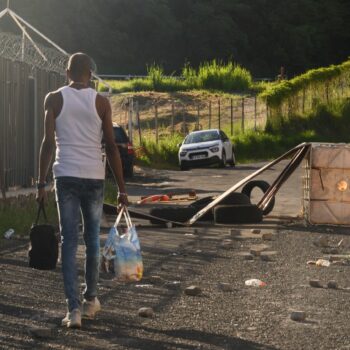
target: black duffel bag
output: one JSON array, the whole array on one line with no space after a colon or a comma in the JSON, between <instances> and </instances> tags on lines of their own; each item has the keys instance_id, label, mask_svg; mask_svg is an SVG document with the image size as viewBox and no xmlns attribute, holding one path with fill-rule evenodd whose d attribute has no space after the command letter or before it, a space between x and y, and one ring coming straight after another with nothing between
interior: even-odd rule
<instances>
[{"instance_id":1,"label":"black duffel bag","mask_svg":"<svg viewBox=\"0 0 350 350\"><path fill-rule=\"evenodd\" d=\"M56 234L54 226L47 223L47 218L43 202L42 201L39 205L36 221L32 226L30 232L30 246L28 254L29 258L29 266L36 269L43 270L51 270L55 269L57 263L58 257L58 252L59 238L58 234ZM46 224L38 224L41 212L43 213L45 220Z\"/></svg>"}]
</instances>

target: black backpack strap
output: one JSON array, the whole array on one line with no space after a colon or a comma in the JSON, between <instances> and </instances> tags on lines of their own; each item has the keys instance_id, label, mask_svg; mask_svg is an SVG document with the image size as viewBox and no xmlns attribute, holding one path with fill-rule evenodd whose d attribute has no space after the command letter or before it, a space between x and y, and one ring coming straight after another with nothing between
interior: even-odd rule
<instances>
[{"instance_id":1,"label":"black backpack strap","mask_svg":"<svg viewBox=\"0 0 350 350\"><path fill-rule=\"evenodd\" d=\"M47 221L47 217L45 209L44 203L42 200L39 204L37 215L35 223L37 226L40 216L41 212L43 212L43 215L46 223L48 220Z\"/></svg>"}]
</instances>

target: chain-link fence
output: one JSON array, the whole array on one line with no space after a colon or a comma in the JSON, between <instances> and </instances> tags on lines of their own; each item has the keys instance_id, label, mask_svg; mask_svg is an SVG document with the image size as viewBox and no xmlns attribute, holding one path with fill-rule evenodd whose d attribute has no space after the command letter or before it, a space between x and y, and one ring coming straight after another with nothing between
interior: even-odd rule
<instances>
[{"instance_id":1,"label":"chain-link fence","mask_svg":"<svg viewBox=\"0 0 350 350\"><path fill-rule=\"evenodd\" d=\"M189 97L182 99L163 98L138 96L134 96L118 100L118 102L113 103L113 120L128 129L133 138L133 142L140 143L142 138L152 138L157 142L175 133L179 133L185 135L190 131L214 128L224 129L229 134L233 135L238 132L244 132L250 129L256 130L264 128L266 123L266 104L261 100L256 97L241 97L231 98L223 97L203 99L204 98Z\"/></svg>"}]
</instances>

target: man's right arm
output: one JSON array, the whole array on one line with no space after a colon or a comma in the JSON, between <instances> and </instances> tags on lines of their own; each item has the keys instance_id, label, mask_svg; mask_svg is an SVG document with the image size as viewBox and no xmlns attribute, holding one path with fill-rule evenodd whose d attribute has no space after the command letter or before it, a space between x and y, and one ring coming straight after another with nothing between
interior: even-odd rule
<instances>
[{"instance_id":1,"label":"man's right arm","mask_svg":"<svg viewBox=\"0 0 350 350\"><path fill-rule=\"evenodd\" d=\"M48 171L51 161L55 145L54 135L55 129L55 119L53 99L54 99L52 92L46 96L44 104L45 115L44 128L44 136L41 145L39 159L39 171L38 186L37 199L40 203L42 200L46 201L46 192L44 186L46 179ZM40 186L44 187L39 188Z\"/></svg>"}]
</instances>

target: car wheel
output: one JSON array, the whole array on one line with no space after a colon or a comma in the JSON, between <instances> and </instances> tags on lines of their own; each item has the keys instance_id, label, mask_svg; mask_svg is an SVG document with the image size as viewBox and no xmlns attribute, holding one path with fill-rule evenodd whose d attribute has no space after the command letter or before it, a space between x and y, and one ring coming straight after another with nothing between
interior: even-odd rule
<instances>
[{"instance_id":1,"label":"car wheel","mask_svg":"<svg viewBox=\"0 0 350 350\"><path fill-rule=\"evenodd\" d=\"M249 204L244 205L220 205L214 208L214 219L215 223L224 224L247 223L256 223L261 222L263 217L262 210L255 205Z\"/></svg>"},{"instance_id":2,"label":"car wheel","mask_svg":"<svg viewBox=\"0 0 350 350\"><path fill-rule=\"evenodd\" d=\"M133 166L131 163L131 165L125 168L124 171L124 176L128 178L134 177L133 176Z\"/></svg>"},{"instance_id":3,"label":"car wheel","mask_svg":"<svg viewBox=\"0 0 350 350\"><path fill-rule=\"evenodd\" d=\"M249 182L242 188L241 192L245 194L250 198L251 198L251 194L253 189L256 187L260 188L263 192L264 193L269 189L270 185L268 182L261 180L254 180ZM266 207L263 211L263 215L267 215L273 210L275 203L275 197L272 197L270 201Z\"/></svg>"},{"instance_id":4,"label":"car wheel","mask_svg":"<svg viewBox=\"0 0 350 350\"><path fill-rule=\"evenodd\" d=\"M232 153L232 158L229 163L229 164L231 167L235 167L236 164L235 157L234 153Z\"/></svg>"},{"instance_id":5,"label":"car wheel","mask_svg":"<svg viewBox=\"0 0 350 350\"><path fill-rule=\"evenodd\" d=\"M222 155L221 160L219 164L220 167L224 168L226 165L226 160L227 162L226 158L226 154L224 150L222 153Z\"/></svg>"},{"instance_id":6,"label":"car wheel","mask_svg":"<svg viewBox=\"0 0 350 350\"><path fill-rule=\"evenodd\" d=\"M172 206L170 207L154 208L150 210L150 215L163 219L171 221L180 222L182 223L187 221L197 213L198 211L196 208L188 206L188 207L183 206L177 207ZM149 221L153 224L163 224L165 223L156 219L152 219Z\"/></svg>"}]
</instances>

